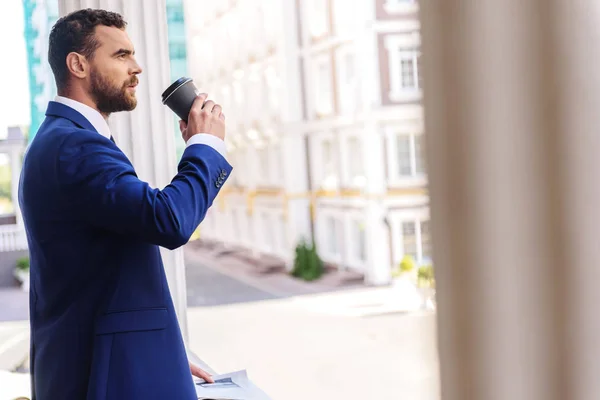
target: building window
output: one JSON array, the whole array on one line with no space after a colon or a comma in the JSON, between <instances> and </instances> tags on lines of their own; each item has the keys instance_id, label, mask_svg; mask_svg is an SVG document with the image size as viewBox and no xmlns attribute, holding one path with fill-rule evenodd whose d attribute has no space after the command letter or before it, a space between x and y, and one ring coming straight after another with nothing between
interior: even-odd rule
<instances>
[{"instance_id":1,"label":"building window","mask_svg":"<svg viewBox=\"0 0 600 400\"><path fill-rule=\"evenodd\" d=\"M264 211L261 215L261 221L263 241L263 251L270 252L273 247L273 229L271 225L269 215Z\"/></svg>"},{"instance_id":2,"label":"building window","mask_svg":"<svg viewBox=\"0 0 600 400\"><path fill-rule=\"evenodd\" d=\"M352 231L353 239L352 244L353 258L358 261L365 262L367 258L366 253L366 235L365 226L363 222L357 221L352 221Z\"/></svg>"},{"instance_id":3,"label":"building window","mask_svg":"<svg viewBox=\"0 0 600 400\"><path fill-rule=\"evenodd\" d=\"M249 230L250 230L248 214L246 208L239 207L238 212L240 227L240 234L241 242L245 245L250 245L251 241L250 238L250 234Z\"/></svg>"},{"instance_id":4,"label":"building window","mask_svg":"<svg viewBox=\"0 0 600 400\"><path fill-rule=\"evenodd\" d=\"M329 22L328 2L325 0L308 0L309 11L309 19L308 17L310 33L313 38L319 38L327 34L329 30L328 28Z\"/></svg>"},{"instance_id":5,"label":"building window","mask_svg":"<svg viewBox=\"0 0 600 400\"><path fill-rule=\"evenodd\" d=\"M412 143L414 136L410 135L398 135L396 138L397 155L398 167L398 175L402 177L411 177L414 175L412 166L413 160Z\"/></svg>"},{"instance_id":6,"label":"building window","mask_svg":"<svg viewBox=\"0 0 600 400\"><path fill-rule=\"evenodd\" d=\"M430 232L430 225L429 221L421 221L421 245L422 249L421 250L422 256L423 261L430 261L432 257L431 235Z\"/></svg>"},{"instance_id":7,"label":"building window","mask_svg":"<svg viewBox=\"0 0 600 400\"><path fill-rule=\"evenodd\" d=\"M230 112L233 110L234 106L232 100L232 96L231 89L232 88L227 85L223 85L220 90L221 94L221 101L224 109L226 109Z\"/></svg>"},{"instance_id":8,"label":"building window","mask_svg":"<svg viewBox=\"0 0 600 400\"><path fill-rule=\"evenodd\" d=\"M403 222L401 226L402 226L402 239L403 245L404 255L408 255L412 257L416 262L418 259L417 242L416 227L416 223L413 221L409 222Z\"/></svg>"},{"instance_id":9,"label":"building window","mask_svg":"<svg viewBox=\"0 0 600 400\"><path fill-rule=\"evenodd\" d=\"M240 33L239 14L229 13L223 16L222 24L225 28L225 36L223 37L224 43L223 47L225 47L228 49L229 57L229 62L233 64L238 62L241 58L240 50Z\"/></svg>"},{"instance_id":10,"label":"building window","mask_svg":"<svg viewBox=\"0 0 600 400\"><path fill-rule=\"evenodd\" d=\"M314 87L313 85L314 95L313 97L314 101L315 111L317 118L330 115L333 111L332 82L332 76L331 59L329 54L322 54L314 58L314 71L313 75L314 79Z\"/></svg>"},{"instance_id":11,"label":"building window","mask_svg":"<svg viewBox=\"0 0 600 400\"><path fill-rule=\"evenodd\" d=\"M328 252L332 255L338 255L340 252L339 246L338 229L338 221L333 217L328 217L325 222L326 226L325 233L326 248Z\"/></svg>"},{"instance_id":12,"label":"building window","mask_svg":"<svg viewBox=\"0 0 600 400\"><path fill-rule=\"evenodd\" d=\"M258 181L264 185L268 185L270 182L269 175L270 177L269 158L269 150L267 146L257 149L257 155L259 159L258 161L259 168Z\"/></svg>"},{"instance_id":13,"label":"building window","mask_svg":"<svg viewBox=\"0 0 600 400\"><path fill-rule=\"evenodd\" d=\"M331 254L337 254L338 252L336 236L336 230L335 221L333 217L328 217L325 222L325 235L326 247L327 251Z\"/></svg>"},{"instance_id":14,"label":"building window","mask_svg":"<svg viewBox=\"0 0 600 400\"><path fill-rule=\"evenodd\" d=\"M264 103L266 96L263 79L263 75L259 69L253 66L249 72L246 82L247 86L248 102L246 105L250 115L257 116L264 112L263 108L265 104Z\"/></svg>"},{"instance_id":15,"label":"building window","mask_svg":"<svg viewBox=\"0 0 600 400\"><path fill-rule=\"evenodd\" d=\"M281 84L275 67L271 65L265 69L265 79L267 87L267 91L268 103L272 112L275 113L280 109L280 97L279 92Z\"/></svg>"},{"instance_id":16,"label":"building window","mask_svg":"<svg viewBox=\"0 0 600 400\"><path fill-rule=\"evenodd\" d=\"M403 217L395 224L398 234L399 242L396 242L402 251L396 254L396 262L398 262L405 256L410 256L420 265L431 263L432 251L429 216L425 215L412 217Z\"/></svg>"},{"instance_id":17,"label":"building window","mask_svg":"<svg viewBox=\"0 0 600 400\"><path fill-rule=\"evenodd\" d=\"M233 173L236 175L236 182L244 186L250 185L250 182L248 182L248 174L247 151L243 148L237 148L235 154L235 158L234 162L236 163L234 166L236 172Z\"/></svg>"},{"instance_id":18,"label":"building window","mask_svg":"<svg viewBox=\"0 0 600 400\"><path fill-rule=\"evenodd\" d=\"M421 54L417 51L400 51L399 57L400 65L400 72L401 76L400 85L402 91L414 91L420 89L419 82L419 77L418 60Z\"/></svg>"},{"instance_id":19,"label":"building window","mask_svg":"<svg viewBox=\"0 0 600 400\"><path fill-rule=\"evenodd\" d=\"M241 229L240 222L237 209L233 209L231 210L232 230L233 228L232 235L232 239L237 243L240 239L240 233Z\"/></svg>"},{"instance_id":20,"label":"building window","mask_svg":"<svg viewBox=\"0 0 600 400\"><path fill-rule=\"evenodd\" d=\"M288 250L287 241L287 236L285 220L282 214L276 217L277 231L278 248L281 253L285 254Z\"/></svg>"},{"instance_id":21,"label":"building window","mask_svg":"<svg viewBox=\"0 0 600 400\"><path fill-rule=\"evenodd\" d=\"M420 99L422 92L421 61L420 38L417 32L412 34L394 35L388 35L385 40L385 47L388 53L390 81L390 90L388 94L391 101L411 101Z\"/></svg>"},{"instance_id":22,"label":"building window","mask_svg":"<svg viewBox=\"0 0 600 400\"><path fill-rule=\"evenodd\" d=\"M274 174L273 179L273 183L280 185L284 182L284 173L283 169L284 169L282 156L281 147L278 143L272 145L270 155L271 153L271 159L272 171Z\"/></svg>"},{"instance_id":23,"label":"building window","mask_svg":"<svg viewBox=\"0 0 600 400\"><path fill-rule=\"evenodd\" d=\"M334 172L335 167L333 161L333 157L334 153L332 141L328 139L322 142L322 164L325 170L326 175Z\"/></svg>"},{"instance_id":24,"label":"building window","mask_svg":"<svg viewBox=\"0 0 600 400\"><path fill-rule=\"evenodd\" d=\"M336 53L337 85L339 104L339 112L343 115L349 115L357 113L358 100L360 97L357 92L357 80L355 64L355 58L353 53L348 47L340 47Z\"/></svg>"},{"instance_id":25,"label":"building window","mask_svg":"<svg viewBox=\"0 0 600 400\"><path fill-rule=\"evenodd\" d=\"M171 43L169 46L169 53L170 59L185 59L187 54L186 46L185 43Z\"/></svg>"},{"instance_id":26,"label":"building window","mask_svg":"<svg viewBox=\"0 0 600 400\"><path fill-rule=\"evenodd\" d=\"M426 170L424 134L420 133L418 128L412 127L408 127L408 129L402 129L398 132L399 129L390 129L388 137L388 168L390 180L392 184L397 184L409 180L426 180Z\"/></svg>"},{"instance_id":27,"label":"building window","mask_svg":"<svg viewBox=\"0 0 600 400\"><path fill-rule=\"evenodd\" d=\"M397 162L398 166L397 173L399 177L406 178L423 177L425 173L424 146L423 142L424 138L422 134L411 134L407 135L403 134L398 134L396 138Z\"/></svg>"},{"instance_id":28,"label":"building window","mask_svg":"<svg viewBox=\"0 0 600 400\"><path fill-rule=\"evenodd\" d=\"M338 183L337 162L338 162L337 153L334 141L330 139L326 139L321 142L321 162L314 167L321 169L321 180L320 185L323 189L332 190L336 188Z\"/></svg>"},{"instance_id":29,"label":"building window","mask_svg":"<svg viewBox=\"0 0 600 400\"><path fill-rule=\"evenodd\" d=\"M243 105L244 99L244 92L243 88L242 81L238 79L235 79L232 84L233 88L233 97L235 101L236 107L239 107Z\"/></svg>"},{"instance_id":30,"label":"building window","mask_svg":"<svg viewBox=\"0 0 600 400\"><path fill-rule=\"evenodd\" d=\"M184 12L183 7L167 7L167 17L168 23L183 23L184 21Z\"/></svg>"},{"instance_id":31,"label":"building window","mask_svg":"<svg viewBox=\"0 0 600 400\"><path fill-rule=\"evenodd\" d=\"M361 139L357 136L351 136L347 138L346 157L346 164L345 171L347 171L347 181L345 184L351 187L358 188L364 187L365 183L365 177L363 159L363 148L361 144Z\"/></svg>"}]
</instances>

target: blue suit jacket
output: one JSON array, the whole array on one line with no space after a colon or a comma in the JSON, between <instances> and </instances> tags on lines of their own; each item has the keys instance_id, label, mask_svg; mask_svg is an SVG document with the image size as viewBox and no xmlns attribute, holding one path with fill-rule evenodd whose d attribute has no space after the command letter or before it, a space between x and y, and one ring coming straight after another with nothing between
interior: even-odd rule
<instances>
[{"instance_id":1,"label":"blue suit jacket","mask_svg":"<svg viewBox=\"0 0 600 400\"><path fill-rule=\"evenodd\" d=\"M37 400L53 399L78 400L163 399L192 400L196 397L185 349L159 251L159 246L174 249L184 245L202 220L232 168L217 151L206 145L192 145L185 150L176 175L170 184L161 191L138 179L131 163L113 142L96 132L88 120L76 111L60 103L50 102L46 118L25 155L19 190L19 199L26 229L31 261L30 317L31 321L31 370L34 395Z\"/></svg>"}]
</instances>

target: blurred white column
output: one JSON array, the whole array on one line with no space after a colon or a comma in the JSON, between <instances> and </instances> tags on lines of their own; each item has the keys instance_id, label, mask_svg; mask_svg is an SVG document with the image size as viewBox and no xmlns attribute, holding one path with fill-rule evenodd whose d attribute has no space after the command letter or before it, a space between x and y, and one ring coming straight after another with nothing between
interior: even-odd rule
<instances>
[{"instance_id":1,"label":"blurred white column","mask_svg":"<svg viewBox=\"0 0 600 400\"><path fill-rule=\"evenodd\" d=\"M59 8L61 16L81 8L100 8L120 13L128 23L127 30L135 46L137 59L144 71L139 77L140 81L137 92L138 106L133 112L116 113L110 117L109 125L118 145L127 155L133 163L140 178L148 182L153 186L162 188L167 185L176 173L176 157L174 139L172 134L173 118L171 113L161 102L161 92L170 85L170 71L165 0L59 0ZM161 248L165 269L184 338L187 344L186 286L183 250L171 251Z\"/></svg>"},{"instance_id":2,"label":"blurred white column","mask_svg":"<svg viewBox=\"0 0 600 400\"><path fill-rule=\"evenodd\" d=\"M592 400L600 397L600 345L600 311L600 182L600 3L592 0L478 0L422 0L426 124L435 266L436 270L442 391L443 400Z\"/></svg>"},{"instance_id":3,"label":"blurred white column","mask_svg":"<svg viewBox=\"0 0 600 400\"><path fill-rule=\"evenodd\" d=\"M279 45L280 51L278 67L281 73L281 118L283 122L281 126L281 144L283 176L284 180L283 187L288 196L287 203L287 218L290 241L288 268L293 268L294 247L303 239L310 241L314 239L311 233L311 222L309 186L309 162L310 152L306 144L306 134L303 127L304 115L304 84L302 78L302 72L299 42L299 16L297 12L297 5L295 1L283 1L281 5L282 16L285 22Z\"/></svg>"},{"instance_id":4,"label":"blurred white column","mask_svg":"<svg viewBox=\"0 0 600 400\"><path fill-rule=\"evenodd\" d=\"M12 202L16 219L16 222L19 227L23 228L23 221L19 203L18 198L18 192L19 182L22 165L22 157L23 151L20 147L14 147L10 150L9 157L10 161L11 177L11 192Z\"/></svg>"},{"instance_id":5,"label":"blurred white column","mask_svg":"<svg viewBox=\"0 0 600 400\"><path fill-rule=\"evenodd\" d=\"M391 272L390 239L390 230L387 219L388 211L384 201L387 190L385 167L385 163L380 161L386 159L383 136L380 127L376 124L371 113L366 121L362 135L362 143L365 177L366 184L363 191L366 197L365 215L367 248L367 269L365 273L365 281L370 284L378 285L390 283L391 278Z\"/></svg>"}]
</instances>

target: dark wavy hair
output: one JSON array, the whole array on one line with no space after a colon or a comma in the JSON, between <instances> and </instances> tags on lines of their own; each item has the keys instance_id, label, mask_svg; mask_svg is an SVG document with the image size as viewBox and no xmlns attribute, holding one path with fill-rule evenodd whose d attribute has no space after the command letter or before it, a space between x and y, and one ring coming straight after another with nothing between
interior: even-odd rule
<instances>
[{"instance_id":1,"label":"dark wavy hair","mask_svg":"<svg viewBox=\"0 0 600 400\"><path fill-rule=\"evenodd\" d=\"M95 37L95 28L100 25L122 29L126 27L127 23L120 14L104 10L96 9L83 9L71 13L59 19L55 24L50 32L49 39L48 60L54 75L58 90L66 88L68 83L69 73L66 63L66 58L69 53L74 52L78 53L86 57L87 59L92 60L99 43Z\"/></svg>"}]
</instances>

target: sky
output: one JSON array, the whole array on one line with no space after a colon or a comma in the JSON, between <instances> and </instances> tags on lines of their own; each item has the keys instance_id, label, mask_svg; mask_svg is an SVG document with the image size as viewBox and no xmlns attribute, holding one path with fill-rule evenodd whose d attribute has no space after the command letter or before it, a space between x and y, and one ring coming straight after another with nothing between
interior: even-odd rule
<instances>
[{"instance_id":1,"label":"sky","mask_svg":"<svg viewBox=\"0 0 600 400\"><path fill-rule=\"evenodd\" d=\"M0 129L5 131L7 126L24 125L29 125L30 121L29 94L26 51L24 35L24 21L22 5L22 0L0 0L0 53L5 57L0 64Z\"/></svg>"}]
</instances>

